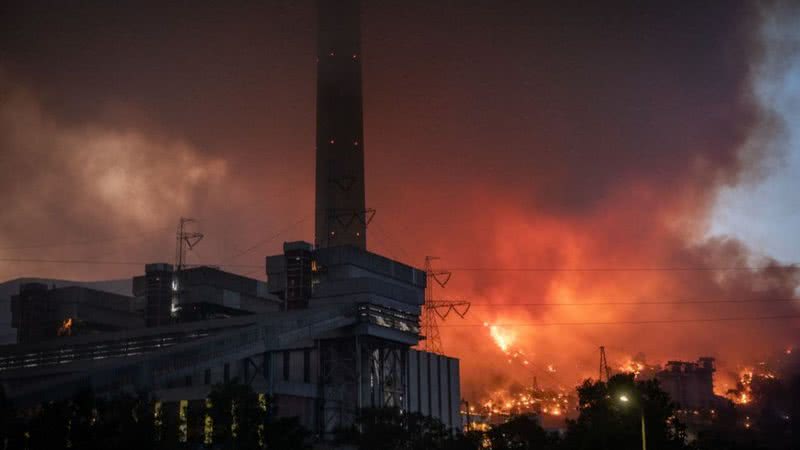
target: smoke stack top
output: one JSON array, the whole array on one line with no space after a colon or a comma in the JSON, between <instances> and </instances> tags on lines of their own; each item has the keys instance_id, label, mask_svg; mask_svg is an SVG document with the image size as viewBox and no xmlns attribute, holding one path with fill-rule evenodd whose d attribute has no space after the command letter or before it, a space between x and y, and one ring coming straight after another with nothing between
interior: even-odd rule
<instances>
[{"instance_id":1,"label":"smoke stack top","mask_svg":"<svg viewBox=\"0 0 800 450\"><path fill-rule=\"evenodd\" d=\"M358 0L318 0L317 101L315 241L318 247L350 245L366 250L366 228L372 213L365 208L364 153L362 107L361 56L360 33L360 5Z\"/></svg>"}]
</instances>

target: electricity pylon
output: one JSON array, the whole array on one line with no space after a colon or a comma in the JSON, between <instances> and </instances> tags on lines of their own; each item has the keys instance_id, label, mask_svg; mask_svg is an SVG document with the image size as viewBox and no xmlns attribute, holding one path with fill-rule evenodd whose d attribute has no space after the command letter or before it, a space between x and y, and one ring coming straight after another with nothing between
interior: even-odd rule
<instances>
[{"instance_id":1,"label":"electricity pylon","mask_svg":"<svg viewBox=\"0 0 800 450\"><path fill-rule=\"evenodd\" d=\"M603 381L604 374L605 376L605 381L608 382L610 375L610 370L607 363L605 348L604 346L600 346L600 356L599 377L599 381Z\"/></svg>"},{"instance_id":2,"label":"electricity pylon","mask_svg":"<svg viewBox=\"0 0 800 450\"><path fill-rule=\"evenodd\" d=\"M422 329L424 337L422 347L425 351L438 354L444 353L438 323L439 319L443 321L452 313L463 319L468 312L470 307L469 301L459 300L436 299L433 294L434 285L444 288L452 276L452 272L441 270L433 270L432 261L440 258L426 255L425 261L426 281L425 300L422 317Z\"/></svg>"}]
</instances>

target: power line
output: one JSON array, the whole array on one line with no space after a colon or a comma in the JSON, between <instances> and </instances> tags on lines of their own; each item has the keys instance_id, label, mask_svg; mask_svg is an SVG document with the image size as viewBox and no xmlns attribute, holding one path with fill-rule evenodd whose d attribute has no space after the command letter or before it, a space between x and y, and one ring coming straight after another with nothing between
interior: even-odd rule
<instances>
[{"instance_id":1,"label":"power line","mask_svg":"<svg viewBox=\"0 0 800 450\"><path fill-rule=\"evenodd\" d=\"M407 259L407 261L412 261L413 259L410 254L399 242L399 241L393 238L390 233L376 223L372 225L371 230L376 231L389 243L395 246Z\"/></svg>"},{"instance_id":2,"label":"power line","mask_svg":"<svg viewBox=\"0 0 800 450\"><path fill-rule=\"evenodd\" d=\"M390 250L386 240L383 239L383 235L378 235L375 231L374 225L370 225L369 232L370 239L376 240L384 249L384 254L390 258L399 261L399 258L394 254Z\"/></svg>"},{"instance_id":3,"label":"power line","mask_svg":"<svg viewBox=\"0 0 800 450\"><path fill-rule=\"evenodd\" d=\"M791 263L778 265L754 266L699 267L619 267L615 268L605 267L577 267L573 268L563 267L530 267L526 268L500 267L462 267L448 268L447 270L451 271L496 272L679 272L702 271L754 271L770 269L800 269L800 263Z\"/></svg>"},{"instance_id":4,"label":"power line","mask_svg":"<svg viewBox=\"0 0 800 450\"><path fill-rule=\"evenodd\" d=\"M223 259L229 260L236 259L250 252L263 245L272 241L283 234L293 229L298 225L308 220L311 215L307 215L299 220L283 228L279 231L268 237L259 241L247 248ZM227 265L230 267L232 265Z\"/></svg>"},{"instance_id":5,"label":"power line","mask_svg":"<svg viewBox=\"0 0 800 450\"><path fill-rule=\"evenodd\" d=\"M36 263L69 264L105 265L144 265L152 263L154 261L130 261L108 260L65 259L46 259L24 258L0 258L0 262ZM245 264L213 264L202 264L205 266L211 266L235 268L258 268L262 267L261 265ZM198 266L196 265L187 265L187 267Z\"/></svg>"},{"instance_id":6,"label":"power line","mask_svg":"<svg viewBox=\"0 0 800 450\"><path fill-rule=\"evenodd\" d=\"M527 327L550 326L571 326L575 325L580 326L607 325L635 325L658 324L700 323L705 322L751 321L772 320L783 320L800 319L800 315L778 315L774 316L746 317L699 318L693 319L675 319L627 321L587 322L547 322L535 323L531 322L525 323L507 323L509 324L495 323L490 325L501 327ZM440 326L449 327L484 327L488 325L483 323L479 324L462 324L446 324Z\"/></svg>"},{"instance_id":7,"label":"power line","mask_svg":"<svg viewBox=\"0 0 800 450\"><path fill-rule=\"evenodd\" d=\"M495 303L489 302L470 302L474 306L483 307L506 306L610 306L620 306L629 305L633 306L654 305L705 304L749 303L776 302L796 302L800 303L800 298L762 298L758 299L744 299L722 300L666 300L639 302L632 301L608 302L591 302L569 303L528 302L515 303L513 302L499 302Z\"/></svg>"},{"instance_id":8,"label":"power line","mask_svg":"<svg viewBox=\"0 0 800 450\"><path fill-rule=\"evenodd\" d=\"M752 267L722 267L714 268L710 267L680 268L487 268L461 268L445 269L449 271L497 271L506 272L510 271L523 272L554 272L581 271L586 272L590 271L601 272L630 271L711 271L738 270L760 270L772 268L795 269L800 269L800 265L794 263L789 265ZM110 261L75 259L48 259L26 258L0 258L0 262L60 263L133 265L146 264L146 262L134 261ZM294 227L307 220L308 216L296 222L273 235L228 258L236 258L276 238ZM232 264L224 263L214 265L228 267L253 268L261 267L260 265L246 264ZM631 304L639 304L632 301Z\"/></svg>"},{"instance_id":9,"label":"power line","mask_svg":"<svg viewBox=\"0 0 800 450\"><path fill-rule=\"evenodd\" d=\"M0 262L35 263L68 264L110 265L144 265L149 263L142 261L127 261L105 260L71 259L53 259L31 258L0 258ZM280 230L267 238L260 241L241 251L224 259L235 259L271 241L300 224L308 220L309 215ZM208 264L221 267L240 268L261 268L261 265L243 264L229 264ZM109 242L114 240L131 239L136 237L118 237L94 242ZM93 241L84 241L80 243L73 243L76 245L88 243ZM155 233L156 231L146 233L148 234ZM15 249L19 249L23 247L15 247ZM36 248L31 246L30 248Z\"/></svg>"},{"instance_id":10,"label":"power line","mask_svg":"<svg viewBox=\"0 0 800 450\"><path fill-rule=\"evenodd\" d=\"M66 259L46 259L24 258L0 258L0 262L36 263L70 264L110 265L141 265L148 264L147 262L135 261L121 261L99 260Z\"/></svg>"},{"instance_id":11,"label":"power line","mask_svg":"<svg viewBox=\"0 0 800 450\"><path fill-rule=\"evenodd\" d=\"M636 306L659 305L704 304L768 303L781 303L800 302L798 298L755 298L749 299L670 300L644 301L643 302L629 301L579 302L562 303L532 302L470 302L472 306L481 307L507 306L512 307L545 306L549 307L560 306ZM85 259L48 259L26 258L0 258L0 262L34 263L53 264L76 264L99 265L124 265L139 266L151 263L152 261L91 260ZM222 264L209 263L200 265L258 270L263 269L263 265L249 264Z\"/></svg>"},{"instance_id":12,"label":"power line","mask_svg":"<svg viewBox=\"0 0 800 450\"><path fill-rule=\"evenodd\" d=\"M6 247L0 248L0 251L22 250L29 249L78 246L87 245L98 245L111 242L124 241L138 239L143 236L159 233L169 229L169 227L164 227L158 229L131 235L117 236L79 241L54 243L46 243L32 244L10 247Z\"/></svg>"}]
</instances>

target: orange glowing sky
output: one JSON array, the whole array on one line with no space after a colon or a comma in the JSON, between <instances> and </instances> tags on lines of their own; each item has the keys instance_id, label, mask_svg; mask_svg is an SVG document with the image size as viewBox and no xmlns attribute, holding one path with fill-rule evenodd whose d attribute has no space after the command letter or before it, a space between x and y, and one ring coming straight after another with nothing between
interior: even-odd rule
<instances>
[{"instance_id":1,"label":"orange glowing sky","mask_svg":"<svg viewBox=\"0 0 800 450\"><path fill-rule=\"evenodd\" d=\"M473 306L465 319L448 318L441 328L445 350L462 360L465 396L479 396L490 387L528 382L535 373L542 384L573 386L581 377L596 376L599 345L606 347L613 368L642 351L651 362L718 356L721 374L800 341L800 320L781 320L636 324L624 322L797 315L799 303L771 301L797 298L798 269L776 266L755 270L645 270L775 265L765 250L730 236L710 232L720 192L764 179L785 152L787 122L753 89L758 80L782 78L784 72L767 61L796 59L784 46L769 47L762 38L763 25L776 12L743 5L685 5L552 6L486 1L459 2L364 2L363 23L367 204L378 211L369 233L369 249L420 267L426 255L440 255L439 267L453 269L453 280L436 295L472 300ZM221 264L236 272L264 279L263 256L279 252L283 241L313 238L314 26L311 2L275 2L226 6L197 1L192 7L91 4L52 6L29 2L7 3L0 24L0 190L5 203L0 213L0 256L5 258L99 260L138 263L109 265L0 262L0 280L30 275L86 280L129 276L142 272L138 262L172 259L174 226L181 215L197 218L206 236L189 263ZM512 360L494 343L487 322L512 350L523 352L528 365ZM547 269L532 271L466 270L488 268ZM770 300L720 304L719 300Z\"/></svg>"}]
</instances>

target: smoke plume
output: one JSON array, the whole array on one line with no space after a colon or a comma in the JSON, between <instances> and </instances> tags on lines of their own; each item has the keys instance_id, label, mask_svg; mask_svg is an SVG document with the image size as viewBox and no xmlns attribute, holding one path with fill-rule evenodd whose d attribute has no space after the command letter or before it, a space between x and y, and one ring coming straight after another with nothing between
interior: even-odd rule
<instances>
[{"instance_id":1,"label":"smoke plume","mask_svg":"<svg viewBox=\"0 0 800 450\"><path fill-rule=\"evenodd\" d=\"M453 269L453 279L436 297L470 299L474 304L465 320L447 319L441 327L445 351L461 359L465 394L472 399L492 388L539 379L542 384L570 386L597 373L599 345L606 346L612 366L642 351L650 362L715 356L724 370L798 343L798 319L718 321L724 318L796 316L797 293L800 274L731 236L710 235L711 214L721 190L764 179L786 153L785 122L755 88L760 81L780 79L788 68L774 62L796 57L796 41L764 39L764 27L776 15L797 14L781 5L621 3L617 5L560 2L558 6L516 2L364 2L363 23L367 203L378 210L369 232L369 249L420 267L426 255L441 256L440 267ZM6 72L0 85L0 191L7 203L0 213L0 247L92 241L91 245L42 246L1 252L6 257L147 261L172 259L173 227L181 215L198 218L206 237L191 261L226 265L233 270L263 279L263 255L277 253L283 240L313 239L314 72L313 14L311 2L279 2L228 9L198 2L191 6L106 8L88 5L66 12L25 3L5 6L0 53ZM96 278L139 274L141 267L67 264L0 263L0 279L23 275ZM513 361L495 344L485 323L497 325L530 360L526 368Z\"/></svg>"}]
</instances>

